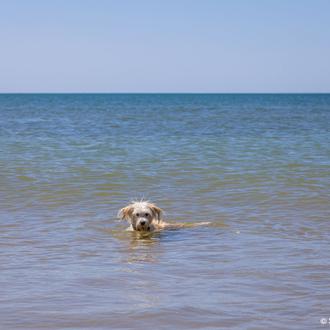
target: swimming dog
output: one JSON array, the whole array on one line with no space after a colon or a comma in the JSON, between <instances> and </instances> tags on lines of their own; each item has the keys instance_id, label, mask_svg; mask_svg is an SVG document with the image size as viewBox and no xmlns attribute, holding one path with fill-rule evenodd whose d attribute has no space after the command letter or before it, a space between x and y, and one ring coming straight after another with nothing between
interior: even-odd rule
<instances>
[{"instance_id":1,"label":"swimming dog","mask_svg":"<svg viewBox=\"0 0 330 330\"><path fill-rule=\"evenodd\" d=\"M186 224L182 223L169 223L165 222L162 218L163 214L163 210L153 203L146 201L133 201L132 203L123 208L118 211L118 217L129 222L130 226L126 230L133 231L141 231L148 232L159 231L167 228L171 229L189 227L193 227L210 224L210 222L203 222Z\"/></svg>"}]
</instances>

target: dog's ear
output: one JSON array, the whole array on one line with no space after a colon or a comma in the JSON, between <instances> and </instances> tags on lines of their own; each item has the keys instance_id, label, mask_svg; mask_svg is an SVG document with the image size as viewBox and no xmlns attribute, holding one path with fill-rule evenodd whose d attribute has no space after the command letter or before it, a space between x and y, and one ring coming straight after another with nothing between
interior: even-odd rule
<instances>
[{"instance_id":1,"label":"dog's ear","mask_svg":"<svg viewBox=\"0 0 330 330\"><path fill-rule=\"evenodd\" d=\"M131 205L129 205L123 208L118 211L118 218L122 219L123 220L130 220L132 218L132 214L134 210L134 207Z\"/></svg>"},{"instance_id":2,"label":"dog's ear","mask_svg":"<svg viewBox=\"0 0 330 330\"><path fill-rule=\"evenodd\" d=\"M162 217L163 213L163 210L154 204L149 204L149 206L155 217L158 221L160 221Z\"/></svg>"}]
</instances>

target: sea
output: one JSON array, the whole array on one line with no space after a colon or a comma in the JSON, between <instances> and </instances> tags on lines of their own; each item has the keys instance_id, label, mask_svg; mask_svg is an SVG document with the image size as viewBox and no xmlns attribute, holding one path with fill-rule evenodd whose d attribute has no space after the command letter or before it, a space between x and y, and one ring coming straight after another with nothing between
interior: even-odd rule
<instances>
[{"instance_id":1,"label":"sea","mask_svg":"<svg viewBox=\"0 0 330 330\"><path fill-rule=\"evenodd\" d=\"M65 330L86 329L249 329L254 330L275 329L330 329L330 94L0 94L0 329L61 329ZM164 210L164 219L169 222L190 223L209 221L211 225L164 231L147 235L126 231L128 224L117 218L117 211L132 200L151 200Z\"/></svg>"}]
</instances>

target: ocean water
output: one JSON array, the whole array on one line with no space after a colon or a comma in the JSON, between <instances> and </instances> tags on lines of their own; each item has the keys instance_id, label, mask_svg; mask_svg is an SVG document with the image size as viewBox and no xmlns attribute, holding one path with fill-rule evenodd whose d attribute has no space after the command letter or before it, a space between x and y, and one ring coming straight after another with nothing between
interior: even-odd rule
<instances>
[{"instance_id":1,"label":"ocean water","mask_svg":"<svg viewBox=\"0 0 330 330\"><path fill-rule=\"evenodd\" d=\"M329 329L330 307L330 94L263 94L51 94L9 95L1 94L0 99L0 329L288 329ZM179 222L211 221L211 226L167 231L145 237L125 231L127 224L115 218L117 211L131 200L142 198L152 200L165 210L165 220Z\"/></svg>"}]
</instances>

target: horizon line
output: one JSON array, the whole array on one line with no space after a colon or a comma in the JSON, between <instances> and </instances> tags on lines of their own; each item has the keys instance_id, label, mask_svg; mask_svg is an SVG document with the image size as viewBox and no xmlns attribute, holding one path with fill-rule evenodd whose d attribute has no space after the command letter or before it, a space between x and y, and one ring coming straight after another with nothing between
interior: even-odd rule
<instances>
[{"instance_id":1,"label":"horizon line","mask_svg":"<svg viewBox=\"0 0 330 330\"><path fill-rule=\"evenodd\" d=\"M32 92L0 92L0 95L11 94L212 94L216 95L223 94L247 94L245 95L252 94L330 94L330 91L326 92L107 92L101 91L95 92L91 91L83 92L76 91L62 92L56 92L52 91L48 92L41 92L36 91Z\"/></svg>"}]
</instances>

